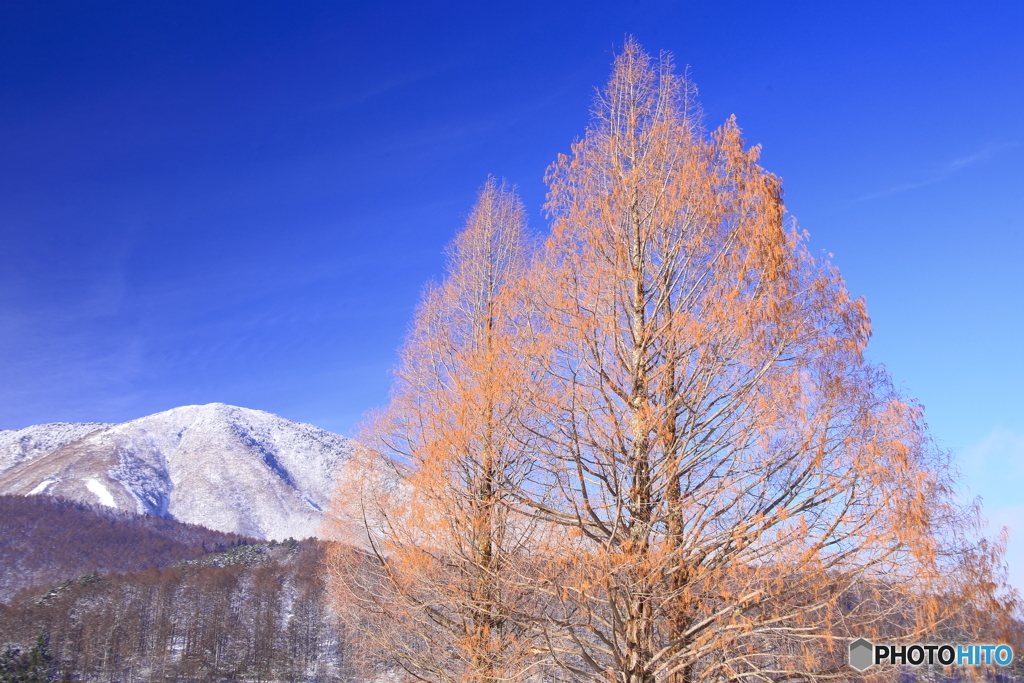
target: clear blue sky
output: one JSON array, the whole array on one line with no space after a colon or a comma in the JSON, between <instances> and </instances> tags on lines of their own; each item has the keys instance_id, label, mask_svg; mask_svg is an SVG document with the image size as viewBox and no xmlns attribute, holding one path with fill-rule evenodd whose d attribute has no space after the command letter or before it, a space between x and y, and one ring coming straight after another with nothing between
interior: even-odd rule
<instances>
[{"instance_id":1,"label":"clear blue sky","mask_svg":"<svg viewBox=\"0 0 1024 683\"><path fill-rule=\"evenodd\" d=\"M122 421L185 404L217 401L261 409L346 434L365 409L385 401L390 369L423 283L442 272L442 248L458 228L489 172L519 185L536 228L543 231L544 169L586 127L593 88L605 83L613 51L630 32L650 51L668 50L690 68L712 127L734 112L749 141L764 145L763 165L784 178L787 206L812 236L812 249L832 252L853 293L866 297L876 330L869 353L889 367L898 384L923 402L936 439L957 451L972 493L984 495L988 515L1002 525L1024 520L1024 267L1024 165L1024 2L676 2L645 0L549 2L48 2L0 3L0 429L54 421ZM1024 543L1016 540L1014 572L1024 586Z\"/></svg>"}]
</instances>

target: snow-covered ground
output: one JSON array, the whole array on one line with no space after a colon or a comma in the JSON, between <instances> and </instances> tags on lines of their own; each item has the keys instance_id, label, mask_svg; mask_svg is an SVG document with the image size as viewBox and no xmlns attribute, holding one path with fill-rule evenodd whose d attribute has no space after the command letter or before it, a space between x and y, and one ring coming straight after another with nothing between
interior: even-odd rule
<instances>
[{"instance_id":1,"label":"snow-covered ground","mask_svg":"<svg viewBox=\"0 0 1024 683\"><path fill-rule=\"evenodd\" d=\"M108 507L118 508L111 493L102 483L95 479L91 478L86 480L86 488L97 496L100 503Z\"/></svg>"},{"instance_id":2,"label":"snow-covered ground","mask_svg":"<svg viewBox=\"0 0 1024 683\"><path fill-rule=\"evenodd\" d=\"M28 495L36 495L44 493L46 488L52 484L56 481L52 479L46 479L29 492Z\"/></svg>"}]
</instances>

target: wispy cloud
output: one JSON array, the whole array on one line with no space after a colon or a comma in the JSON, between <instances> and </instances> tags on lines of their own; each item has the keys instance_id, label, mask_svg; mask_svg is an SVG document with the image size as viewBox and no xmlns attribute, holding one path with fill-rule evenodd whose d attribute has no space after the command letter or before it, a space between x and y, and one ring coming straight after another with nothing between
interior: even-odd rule
<instances>
[{"instance_id":1,"label":"wispy cloud","mask_svg":"<svg viewBox=\"0 0 1024 683\"><path fill-rule=\"evenodd\" d=\"M862 201L880 198L901 192L927 186L941 182L963 169L986 162L1001 152L1016 146L1016 142L1008 143L992 143L969 155L949 162L941 166L926 178L921 180L897 185L865 195L857 201Z\"/></svg>"}]
</instances>

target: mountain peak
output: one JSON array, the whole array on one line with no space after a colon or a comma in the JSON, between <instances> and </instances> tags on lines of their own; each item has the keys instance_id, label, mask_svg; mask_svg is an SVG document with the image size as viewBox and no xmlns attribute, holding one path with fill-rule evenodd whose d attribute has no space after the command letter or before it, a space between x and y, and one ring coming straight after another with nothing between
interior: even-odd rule
<instances>
[{"instance_id":1,"label":"mountain peak","mask_svg":"<svg viewBox=\"0 0 1024 683\"><path fill-rule=\"evenodd\" d=\"M316 534L340 470L352 456L354 441L310 425L287 420L271 413L218 403L183 406L119 424L87 423L58 423L0 432L0 494L49 494L202 525L221 531L269 539L302 538Z\"/></svg>"}]
</instances>

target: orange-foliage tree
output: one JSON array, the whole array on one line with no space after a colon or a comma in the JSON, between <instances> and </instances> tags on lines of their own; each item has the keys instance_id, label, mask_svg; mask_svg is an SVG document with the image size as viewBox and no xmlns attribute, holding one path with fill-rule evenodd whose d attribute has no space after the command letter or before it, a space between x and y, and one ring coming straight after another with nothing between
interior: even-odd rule
<instances>
[{"instance_id":1,"label":"orange-foliage tree","mask_svg":"<svg viewBox=\"0 0 1024 683\"><path fill-rule=\"evenodd\" d=\"M393 462L392 475L342 483L338 496L347 503L350 515L338 514L343 525L361 516L365 551L336 547L333 562L343 609L355 615L382 658L394 660L419 679L434 681L504 682L528 675L530 641L522 620L530 595L517 581L525 543L534 533L526 520L512 520L507 498L529 470L517 413L529 403L522 391L532 385L523 375L520 349L522 316L510 289L523 283L528 247L524 207L511 189L491 178L486 182L465 227L450 246L447 275L440 285L428 288L402 353L389 405L368 419L360 431L368 472L384 472ZM387 482L382 486L367 485L370 479Z\"/></svg>"},{"instance_id":2,"label":"orange-foliage tree","mask_svg":"<svg viewBox=\"0 0 1024 683\"><path fill-rule=\"evenodd\" d=\"M654 61L629 39L615 64L585 136L549 169L551 235L528 259L522 206L505 187L489 180L463 232L453 244L447 279L428 291L402 355L390 404L367 422L362 433L371 474L392 462L393 475L343 483L338 499L356 511L363 550L337 548L332 564L342 607L364 625L366 636L417 677L432 681L499 681L542 675L628 683L849 678L846 656L849 638L911 641L956 638L997 625L1014 603L1000 591L1000 546L973 543L978 511L956 504L949 458L930 441L919 406L896 392L886 372L863 359L871 328L863 302L849 295L837 270L807 252L805 235L785 215L780 180L757 165L759 148L746 148L733 118L711 133L704 129L692 86L665 55ZM872 675L895 675L896 669L876 668Z\"/></svg>"},{"instance_id":3,"label":"orange-foliage tree","mask_svg":"<svg viewBox=\"0 0 1024 683\"><path fill-rule=\"evenodd\" d=\"M803 679L846 676L846 637L924 639L973 600L992 599L993 559L967 540L977 515L955 504L947 459L930 441L918 407L895 392L886 373L863 359L871 327L862 300L850 298L836 269L808 255L803 234L785 217L780 180L757 165L759 148L746 148L733 118L710 134L703 128L692 85L672 68L670 57L653 60L631 39L616 59L609 85L598 96L587 135L549 169L551 233L529 278L537 334L528 356L537 388L525 413L537 464L515 494L525 513L575 531L570 544L540 552L548 561L536 579L547 600L546 638L559 660L573 675L622 683Z\"/></svg>"}]
</instances>

